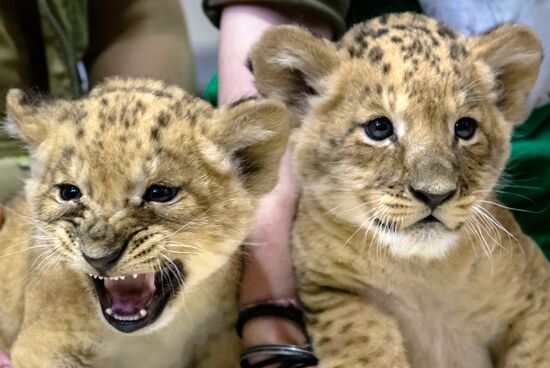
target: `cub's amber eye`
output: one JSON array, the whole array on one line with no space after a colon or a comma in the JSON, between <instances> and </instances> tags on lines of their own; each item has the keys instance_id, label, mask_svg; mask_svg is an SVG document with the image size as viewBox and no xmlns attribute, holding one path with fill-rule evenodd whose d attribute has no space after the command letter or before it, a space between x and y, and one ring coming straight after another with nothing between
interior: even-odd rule
<instances>
[{"instance_id":1,"label":"cub's amber eye","mask_svg":"<svg viewBox=\"0 0 550 368\"><path fill-rule=\"evenodd\" d=\"M393 135L393 127L391 122L388 118L384 117L379 117L368 122L364 125L364 129L367 136L374 140L379 141L383 140Z\"/></svg>"},{"instance_id":2,"label":"cub's amber eye","mask_svg":"<svg viewBox=\"0 0 550 368\"><path fill-rule=\"evenodd\" d=\"M178 192L178 188L173 187L169 187L161 185L151 185L146 191L143 196L143 200L147 202L167 202L171 200L176 196Z\"/></svg>"},{"instance_id":3,"label":"cub's amber eye","mask_svg":"<svg viewBox=\"0 0 550 368\"><path fill-rule=\"evenodd\" d=\"M59 197L64 201L78 200L82 195L82 194L79 188L73 185L69 184L62 184L58 186L59 192Z\"/></svg>"},{"instance_id":4,"label":"cub's amber eye","mask_svg":"<svg viewBox=\"0 0 550 368\"><path fill-rule=\"evenodd\" d=\"M474 119L466 117L462 117L455 124L454 129L456 137L464 140L468 140L472 138L476 131L478 123Z\"/></svg>"}]
</instances>

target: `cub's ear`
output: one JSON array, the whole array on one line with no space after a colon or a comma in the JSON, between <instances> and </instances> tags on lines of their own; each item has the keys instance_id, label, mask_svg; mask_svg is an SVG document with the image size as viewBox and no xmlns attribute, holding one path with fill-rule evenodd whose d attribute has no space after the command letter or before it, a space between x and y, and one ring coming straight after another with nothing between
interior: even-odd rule
<instances>
[{"instance_id":1,"label":"cub's ear","mask_svg":"<svg viewBox=\"0 0 550 368\"><path fill-rule=\"evenodd\" d=\"M253 195L259 195L267 193L272 190L276 183L279 165L287 143L289 131L289 112L282 103L274 100L244 100L246 101L221 108L215 111L213 120L206 120L198 125L199 133L198 142L206 162L220 173L224 175L237 174L242 181L245 188Z\"/></svg>"},{"instance_id":2,"label":"cub's ear","mask_svg":"<svg viewBox=\"0 0 550 368\"><path fill-rule=\"evenodd\" d=\"M324 80L339 64L339 60L335 44L329 41L315 36L305 29L297 26L278 26L267 30L253 47L250 54L250 66L255 77L256 87L262 95L275 98L284 102L299 118L304 115L308 107L308 98L312 95L323 94L326 88Z\"/></svg>"},{"instance_id":3,"label":"cub's ear","mask_svg":"<svg viewBox=\"0 0 550 368\"><path fill-rule=\"evenodd\" d=\"M50 126L50 119L44 119L43 112L46 108L47 102L42 96L28 94L19 89L10 89L7 94L6 101L7 120L5 122L5 127L8 133L14 137L22 140L29 145L30 148L35 148L44 140L48 133Z\"/></svg>"},{"instance_id":4,"label":"cub's ear","mask_svg":"<svg viewBox=\"0 0 550 368\"><path fill-rule=\"evenodd\" d=\"M473 56L488 65L493 73L495 80L495 87L497 95L497 106L507 120L513 123L521 123L528 115L527 98L536 80L542 59L542 51L540 42L535 34L528 28L523 26L507 24L499 27L475 39L474 38Z\"/></svg>"}]
</instances>

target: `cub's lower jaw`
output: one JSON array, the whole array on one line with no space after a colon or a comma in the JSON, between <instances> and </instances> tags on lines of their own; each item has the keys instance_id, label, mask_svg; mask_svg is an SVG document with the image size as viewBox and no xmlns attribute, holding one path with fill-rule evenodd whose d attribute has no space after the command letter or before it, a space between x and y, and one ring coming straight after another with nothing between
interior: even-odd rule
<instances>
[{"instance_id":1,"label":"cub's lower jaw","mask_svg":"<svg viewBox=\"0 0 550 368\"><path fill-rule=\"evenodd\" d=\"M395 231L391 227L381 223L377 223L377 237L379 237L381 243L388 247L393 255L400 258L411 258L413 257L428 260L443 258L447 253L457 243L459 236L459 230L452 230L431 215L404 229Z\"/></svg>"},{"instance_id":2,"label":"cub's lower jaw","mask_svg":"<svg viewBox=\"0 0 550 368\"><path fill-rule=\"evenodd\" d=\"M374 230L373 241L377 239L384 245L388 247L394 255L401 258L416 257L426 259L440 258L446 254L448 250L452 248L459 236L458 234L460 227L453 229L446 224L433 214L430 214L425 217L410 225L404 228L398 229L396 222L386 222L377 218L373 222L375 226L369 226L365 231Z\"/></svg>"},{"instance_id":3,"label":"cub's lower jaw","mask_svg":"<svg viewBox=\"0 0 550 368\"><path fill-rule=\"evenodd\" d=\"M122 276L106 277L90 274L104 318L112 326L123 333L132 333L154 323L161 315L165 307L177 294L181 288L184 280L183 266L179 260L174 260L172 265L165 265L159 272L137 274Z\"/></svg>"}]
</instances>

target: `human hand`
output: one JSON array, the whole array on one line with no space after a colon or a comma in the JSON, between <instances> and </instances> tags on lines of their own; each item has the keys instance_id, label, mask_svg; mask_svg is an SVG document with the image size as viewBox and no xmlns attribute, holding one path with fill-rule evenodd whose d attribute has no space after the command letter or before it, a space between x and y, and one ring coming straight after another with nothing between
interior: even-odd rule
<instances>
[{"instance_id":1,"label":"human hand","mask_svg":"<svg viewBox=\"0 0 550 368\"><path fill-rule=\"evenodd\" d=\"M8 356L7 354L1 351L0 352L0 368L10 368L12 367Z\"/></svg>"}]
</instances>

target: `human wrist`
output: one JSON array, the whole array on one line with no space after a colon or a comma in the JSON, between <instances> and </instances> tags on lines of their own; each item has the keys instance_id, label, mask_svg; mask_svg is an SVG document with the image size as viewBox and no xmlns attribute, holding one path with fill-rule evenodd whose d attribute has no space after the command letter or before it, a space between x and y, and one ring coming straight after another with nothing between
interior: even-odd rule
<instances>
[{"instance_id":1,"label":"human wrist","mask_svg":"<svg viewBox=\"0 0 550 368\"><path fill-rule=\"evenodd\" d=\"M250 321L244 326L242 335L242 343L245 348L253 346L277 344L302 346L308 343L304 328L299 326L291 321L276 317L259 317Z\"/></svg>"},{"instance_id":2,"label":"human wrist","mask_svg":"<svg viewBox=\"0 0 550 368\"><path fill-rule=\"evenodd\" d=\"M242 367L252 364L264 364L270 361L274 362L268 366L273 368L281 366L279 364L284 362L289 363L289 359L302 364L307 362L312 364L316 361L310 349L303 321L303 314L296 299L291 298L263 302L244 307L239 314L237 325L237 331L242 340L244 350L240 360L249 362Z\"/></svg>"},{"instance_id":3,"label":"human wrist","mask_svg":"<svg viewBox=\"0 0 550 368\"><path fill-rule=\"evenodd\" d=\"M238 320L236 326L237 332L242 339L245 347L264 345L284 344L289 345L303 345L307 343L307 340L304 327L304 317L300 303L297 298L291 297L292 298L269 299L241 306Z\"/></svg>"},{"instance_id":4,"label":"human wrist","mask_svg":"<svg viewBox=\"0 0 550 368\"><path fill-rule=\"evenodd\" d=\"M7 354L0 350L0 368L9 368L11 367L11 363L10 362L9 357Z\"/></svg>"}]
</instances>

